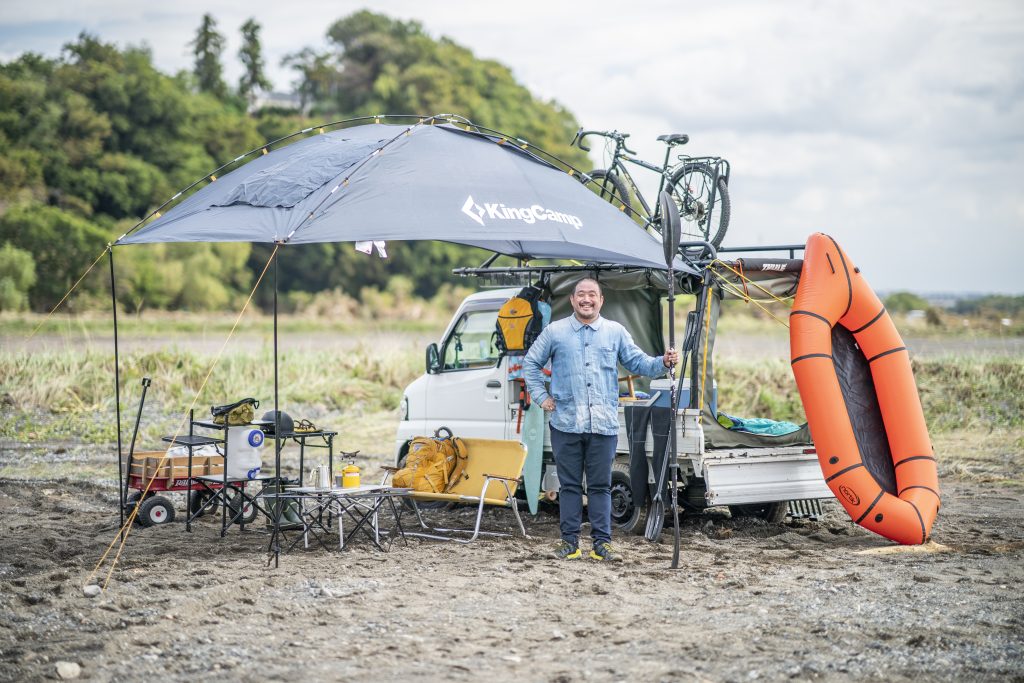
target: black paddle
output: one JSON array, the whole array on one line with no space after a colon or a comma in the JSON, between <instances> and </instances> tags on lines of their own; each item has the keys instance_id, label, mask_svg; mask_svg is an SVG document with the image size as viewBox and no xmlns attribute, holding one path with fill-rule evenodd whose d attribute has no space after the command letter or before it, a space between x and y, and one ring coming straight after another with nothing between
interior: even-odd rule
<instances>
[{"instance_id":1,"label":"black paddle","mask_svg":"<svg viewBox=\"0 0 1024 683\"><path fill-rule=\"evenodd\" d=\"M675 426L678 394L675 379L675 364L669 367L671 381L670 390L670 409L669 432L665 452L648 516L645 537L650 541L656 541L660 535L664 524L665 506L663 499L666 475L670 456L674 461L676 457L676 439ZM669 348L675 348L674 291L675 287L673 266L680 240L680 220L678 210L669 193L664 191L659 195L659 205L662 221L663 246L668 273ZM672 466L672 502L675 542L671 568L677 568L680 544L678 522L677 493L677 469Z\"/></svg>"}]
</instances>

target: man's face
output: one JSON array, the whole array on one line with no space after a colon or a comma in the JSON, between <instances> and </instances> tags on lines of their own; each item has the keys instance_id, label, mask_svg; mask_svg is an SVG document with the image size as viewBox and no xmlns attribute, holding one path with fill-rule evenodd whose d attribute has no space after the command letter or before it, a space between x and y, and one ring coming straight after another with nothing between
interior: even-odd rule
<instances>
[{"instance_id":1,"label":"man's face","mask_svg":"<svg viewBox=\"0 0 1024 683\"><path fill-rule=\"evenodd\" d=\"M570 299L573 308L578 319L584 322L594 321L598 316L604 301L599 287L594 281L586 280L578 284Z\"/></svg>"}]
</instances>

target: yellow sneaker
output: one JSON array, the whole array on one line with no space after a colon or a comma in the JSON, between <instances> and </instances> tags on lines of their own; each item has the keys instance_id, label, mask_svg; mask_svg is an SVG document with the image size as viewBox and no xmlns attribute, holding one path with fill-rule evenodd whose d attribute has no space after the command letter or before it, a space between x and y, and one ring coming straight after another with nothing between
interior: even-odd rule
<instances>
[{"instance_id":1,"label":"yellow sneaker","mask_svg":"<svg viewBox=\"0 0 1024 683\"><path fill-rule=\"evenodd\" d=\"M570 543L564 540L560 540L556 545L551 554L555 559L566 560L576 560L581 558L582 554L578 546Z\"/></svg>"},{"instance_id":2,"label":"yellow sneaker","mask_svg":"<svg viewBox=\"0 0 1024 683\"><path fill-rule=\"evenodd\" d=\"M590 558L603 561L622 562L624 558L621 553L614 548L610 543L604 541L595 543L590 553Z\"/></svg>"}]
</instances>

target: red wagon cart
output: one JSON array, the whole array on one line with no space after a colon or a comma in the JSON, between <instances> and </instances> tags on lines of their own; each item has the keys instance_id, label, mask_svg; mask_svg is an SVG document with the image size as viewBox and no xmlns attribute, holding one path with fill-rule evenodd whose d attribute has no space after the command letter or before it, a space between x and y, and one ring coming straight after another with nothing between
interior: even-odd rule
<instances>
[{"instance_id":1,"label":"red wagon cart","mask_svg":"<svg viewBox=\"0 0 1024 683\"><path fill-rule=\"evenodd\" d=\"M212 480L212 476L221 476L224 468L223 455L193 455L192 460L192 470L190 475L187 455L165 455L165 451L149 451L133 454L127 478L127 488L132 491L126 498L126 512L130 513L137 504L139 509L136 519L142 527L147 527L172 522L175 517L175 508L170 498L162 494L168 492L193 492L185 499L190 501L189 517L200 516L215 509L217 503L209 503L215 492L223 487L223 483ZM237 488L240 484L229 481L229 486ZM243 518L247 516L243 510Z\"/></svg>"}]
</instances>

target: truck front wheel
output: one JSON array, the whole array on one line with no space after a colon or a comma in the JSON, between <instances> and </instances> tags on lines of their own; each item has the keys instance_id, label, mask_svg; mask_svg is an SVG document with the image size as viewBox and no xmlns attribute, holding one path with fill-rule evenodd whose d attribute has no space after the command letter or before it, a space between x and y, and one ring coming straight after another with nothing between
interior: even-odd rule
<instances>
[{"instance_id":1,"label":"truck front wheel","mask_svg":"<svg viewBox=\"0 0 1024 683\"><path fill-rule=\"evenodd\" d=\"M624 533L632 533L637 527L641 517L641 508L634 503L630 481L628 464L622 463L615 463L612 468L611 491L611 510L612 522L615 528Z\"/></svg>"}]
</instances>

